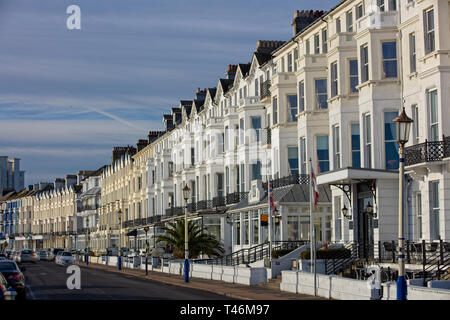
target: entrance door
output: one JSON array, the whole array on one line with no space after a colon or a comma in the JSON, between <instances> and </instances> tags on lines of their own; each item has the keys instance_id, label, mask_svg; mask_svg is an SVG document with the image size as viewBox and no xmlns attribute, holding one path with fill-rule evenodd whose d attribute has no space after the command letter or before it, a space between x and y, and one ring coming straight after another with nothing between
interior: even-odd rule
<instances>
[{"instance_id":1,"label":"entrance door","mask_svg":"<svg viewBox=\"0 0 450 320\"><path fill-rule=\"evenodd\" d=\"M366 212L366 208L369 202L373 209L374 205L373 200L373 195L371 191L365 190L368 186L364 184L358 185L358 207L357 236L359 247L359 254L361 258L371 258L373 254L374 232L374 228L373 217Z\"/></svg>"}]
</instances>

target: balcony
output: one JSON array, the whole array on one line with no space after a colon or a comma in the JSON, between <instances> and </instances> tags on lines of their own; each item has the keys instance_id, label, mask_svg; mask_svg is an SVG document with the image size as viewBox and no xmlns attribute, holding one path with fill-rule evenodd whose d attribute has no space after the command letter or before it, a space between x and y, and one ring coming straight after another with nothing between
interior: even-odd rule
<instances>
[{"instance_id":1,"label":"balcony","mask_svg":"<svg viewBox=\"0 0 450 320\"><path fill-rule=\"evenodd\" d=\"M261 105L260 101L260 97L258 96L259 97L254 96L250 96L250 97L241 98L239 101L239 107L243 107L256 106Z\"/></svg>"},{"instance_id":2,"label":"balcony","mask_svg":"<svg viewBox=\"0 0 450 320\"><path fill-rule=\"evenodd\" d=\"M309 175L307 174L291 174L291 175L284 177L279 178L272 180L271 179L272 189L273 189L291 185L294 184L309 184ZM263 188L267 190L268 181L263 183Z\"/></svg>"},{"instance_id":3,"label":"balcony","mask_svg":"<svg viewBox=\"0 0 450 320\"><path fill-rule=\"evenodd\" d=\"M269 80L267 80L261 84L261 92L260 99L261 101L266 98L270 98L271 94L270 93L271 81Z\"/></svg>"},{"instance_id":4,"label":"balcony","mask_svg":"<svg viewBox=\"0 0 450 320\"><path fill-rule=\"evenodd\" d=\"M266 128L264 129L260 129L260 134L261 144L264 145L270 145L271 143L271 130L270 128Z\"/></svg>"},{"instance_id":5,"label":"balcony","mask_svg":"<svg viewBox=\"0 0 450 320\"><path fill-rule=\"evenodd\" d=\"M372 12L367 14L356 21L356 32L358 33L366 29L375 29L390 28L397 27L398 23L398 11L390 11L382 12L378 11L376 12Z\"/></svg>"},{"instance_id":6,"label":"balcony","mask_svg":"<svg viewBox=\"0 0 450 320\"><path fill-rule=\"evenodd\" d=\"M183 213L183 208L181 207L174 207L166 209L165 214L166 212L166 216L173 216L182 215Z\"/></svg>"},{"instance_id":7,"label":"balcony","mask_svg":"<svg viewBox=\"0 0 450 320\"><path fill-rule=\"evenodd\" d=\"M450 136L447 137L443 136L443 141L427 141L427 140L423 143L415 145L405 148L404 156L405 160L405 166L410 166L422 163L430 163L435 162L442 161L446 158L450 158Z\"/></svg>"}]
</instances>

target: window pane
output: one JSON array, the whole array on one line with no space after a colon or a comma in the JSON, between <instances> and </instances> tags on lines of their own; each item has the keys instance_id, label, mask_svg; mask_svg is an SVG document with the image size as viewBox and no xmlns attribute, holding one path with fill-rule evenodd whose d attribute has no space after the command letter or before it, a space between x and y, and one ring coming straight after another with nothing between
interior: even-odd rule
<instances>
[{"instance_id":1,"label":"window pane","mask_svg":"<svg viewBox=\"0 0 450 320\"><path fill-rule=\"evenodd\" d=\"M329 145L328 136L317 136L317 154L319 165L319 172L324 172L329 171Z\"/></svg>"},{"instance_id":2,"label":"window pane","mask_svg":"<svg viewBox=\"0 0 450 320\"><path fill-rule=\"evenodd\" d=\"M297 95L288 95L287 98L287 110L289 117L289 121L297 121L297 116L296 118L297 110Z\"/></svg>"},{"instance_id":3,"label":"window pane","mask_svg":"<svg viewBox=\"0 0 450 320\"><path fill-rule=\"evenodd\" d=\"M298 174L298 147L288 147L288 161L291 173L292 174Z\"/></svg>"}]
</instances>

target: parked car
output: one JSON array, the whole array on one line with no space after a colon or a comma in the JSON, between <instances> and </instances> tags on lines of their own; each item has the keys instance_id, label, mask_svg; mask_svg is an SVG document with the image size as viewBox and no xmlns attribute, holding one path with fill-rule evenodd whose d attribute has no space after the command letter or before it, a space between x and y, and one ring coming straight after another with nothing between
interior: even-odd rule
<instances>
[{"instance_id":1,"label":"parked car","mask_svg":"<svg viewBox=\"0 0 450 320\"><path fill-rule=\"evenodd\" d=\"M0 273L0 300L5 300L5 293L7 292L7 288L9 287L8 283L4 276Z\"/></svg>"},{"instance_id":2,"label":"parked car","mask_svg":"<svg viewBox=\"0 0 450 320\"><path fill-rule=\"evenodd\" d=\"M41 251L38 253L38 257L40 261L51 261L53 260L53 256L51 252L49 251Z\"/></svg>"},{"instance_id":3,"label":"parked car","mask_svg":"<svg viewBox=\"0 0 450 320\"><path fill-rule=\"evenodd\" d=\"M19 263L27 262L31 262L36 263L39 259L36 253L32 250L28 249L23 249L19 254Z\"/></svg>"},{"instance_id":4,"label":"parked car","mask_svg":"<svg viewBox=\"0 0 450 320\"><path fill-rule=\"evenodd\" d=\"M18 264L13 261L0 261L0 271L7 281L8 285L10 286L15 290L17 294L16 298L17 300L26 298L26 293L25 278L22 271L25 271L25 268L19 269Z\"/></svg>"},{"instance_id":5,"label":"parked car","mask_svg":"<svg viewBox=\"0 0 450 320\"><path fill-rule=\"evenodd\" d=\"M21 252L17 251L15 251L12 253L12 257L13 258L9 259L15 262L18 262L19 264L20 260L20 255L19 253Z\"/></svg>"},{"instance_id":6,"label":"parked car","mask_svg":"<svg viewBox=\"0 0 450 320\"><path fill-rule=\"evenodd\" d=\"M60 252L58 257L57 264L64 266L75 264L75 258L72 254L71 252L65 251L64 252Z\"/></svg>"},{"instance_id":7,"label":"parked car","mask_svg":"<svg viewBox=\"0 0 450 320\"><path fill-rule=\"evenodd\" d=\"M54 259L55 263L59 264L59 259L62 254L64 251L58 251Z\"/></svg>"},{"instance_id":8,"label":"parked car","mask_svg":"<svg viewBox=\"0 0 450 320\"><path fill-rule=\"evenodd\" d=\"M0 253L0 261L4 260L8 260L7 255L4 253Z\"/></svg>"},{"instance_id":9,"label":"parked car","mask_svg":"<svg viewBox=\"0 0 450 320\"><path fill-rule=\"evenodd\" d=\"M64 251L64 249L60 248L56 248L54 249L53 249L52 253L54 257L56 257L59 251L60 252Z\"/></svg>"}]
</instances>

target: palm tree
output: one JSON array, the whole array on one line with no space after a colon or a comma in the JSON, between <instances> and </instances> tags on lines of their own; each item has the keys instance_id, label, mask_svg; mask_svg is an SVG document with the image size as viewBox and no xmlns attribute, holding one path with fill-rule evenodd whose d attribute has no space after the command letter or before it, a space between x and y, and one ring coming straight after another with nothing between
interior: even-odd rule
<instances>
[{"instance_id":1,"label":"palm tree","mask_svg":"<svg viewBox=\"0 0 450 320\"><path fill-rule=\"evenodd\" d=\"M197 258L202 253L206 254L210 257L217 256L221 254L225 251L223 247L214 235L206 234L199 225L193 221L188 221L188 234L189 258ZM160 228L165 231L165 234L158 236L157 242L164 242L173 248L174 259L184 259L185 239L185 223L184 218L175 222L170 222L167 226Z\"/></svg>"}]
</instances>

